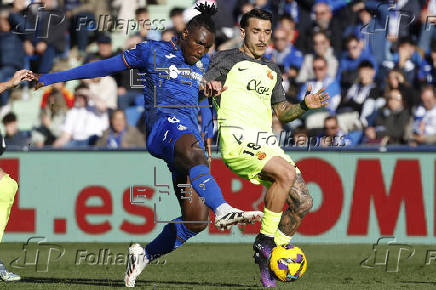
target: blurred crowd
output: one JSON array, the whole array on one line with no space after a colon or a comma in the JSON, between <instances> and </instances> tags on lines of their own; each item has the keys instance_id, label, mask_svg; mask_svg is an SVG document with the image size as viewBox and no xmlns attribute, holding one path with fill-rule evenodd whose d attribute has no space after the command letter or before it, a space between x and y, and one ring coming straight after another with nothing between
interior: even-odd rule
<instances>
[{"instance_id":1,"label":"blurred crowd","mask_svg":"<svg viewBox=\"0 0 436 290\"><path fill-rule=\"evenodd\" d=\"M324 86L331 97L327 108L306 113L302 118L284 125L273 117L273 130L282 146L303 146L314 140L321 146L385 145L416 145L436 144L436 31L436 0L351 1L345 0L207 0L216 3L219 12L214 17L217 28L215 45L210 52L241 46L239 23L242 14L254 8L268 9L273 15L273 31L270 45L265 56L279 65L287 98L292 104L303 100L308 84L316 91ZM8 80L16 70L26 68L41 74L67 69L85 63L109 58L125 49L133 48L137 43L151 39L168 41L182 32L187 22L197 12L192 8L169 8L165 19L156 19L147 8L153 1L129 0L43 0L39 4L24 0L0 0L0 81ZM41 147L46 146L61 147L94 146L114 148L145 147L145 131L142 89L132 85L131 78L136 72L125 71L117 75L81 81L73 84L58 83L43 89L39 110L39 116L31 130L19 130L20 113L10 104L24 98L27 84L14 91L7 91L1 95L1 114L7 142L11 145ZM213 133L204 132L207 137L216 137L216 127ZM205 122L200 113L199 120Z\"/></svg>"}]
</instances>

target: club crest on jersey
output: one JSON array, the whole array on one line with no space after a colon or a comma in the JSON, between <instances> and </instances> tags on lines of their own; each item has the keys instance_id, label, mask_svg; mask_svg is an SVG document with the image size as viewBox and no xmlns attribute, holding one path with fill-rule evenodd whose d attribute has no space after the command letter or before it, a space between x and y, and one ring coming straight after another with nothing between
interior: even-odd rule
<instances>
[{"instance_id":1,"label":"club crest on jersey","mask_svg":"<svg viewBox=\"0 0 436 290\"><path fill-rule=\"evenodd\" d=\"M258 159L258 160L262 160L266 157L266 153L264 152L260 152L260 151L256 153L256 155Z\"/></svg>"},{"instance_id":2,"label":"club crest on jersey","mask_svg":"<svg viewBox=\"0 0 436 290\"><path fill-rule=\"evenodd\" d=\"M180 124L178 126L178 130L183 131L187 129L188 128Z\"/></svg>"},{"instance_id":3,"label":"club crest on jersey","mask_svg":"<svg viewBox=\"0 0 436 290\"><path fill-rule=\"evenodd\" d=\"M271 78L269 79L273 80L273 75L271 70L268 70L267 74L268 78Z\"/></svg>"},{"instance_id":4,"label":"club crest on jersey","mask_svg":"<svg viewBox=\"0 0 436 290\"><path fill-rule=\"evenodd\" d=\"M196 64L197 67L201 69L202 67L203 69L203 64L200 59Z\"/></svg>"}]
</instances>

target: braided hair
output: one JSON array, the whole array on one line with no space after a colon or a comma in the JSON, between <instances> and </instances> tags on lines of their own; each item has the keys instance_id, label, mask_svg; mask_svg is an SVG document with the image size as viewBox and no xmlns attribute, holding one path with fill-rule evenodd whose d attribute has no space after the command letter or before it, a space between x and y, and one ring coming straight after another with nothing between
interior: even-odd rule
<instances>
[{"instance_id":1,"label":"braided hair","mask_svg":"<svg viewBox=\"0 0 436 290\"><path fill-rule=\"evenodd\" d=\"M199 11L202 14L197 15L190 20L187 24L186 28L190 31L195 28L202 27L206 28L206 29L212 33L215 33L215 24L211 17L213 15L217 12L217 7L216 9L215 3L210 4L206 3L197 3L195 9Z\"/></svg>"}]
</instances>

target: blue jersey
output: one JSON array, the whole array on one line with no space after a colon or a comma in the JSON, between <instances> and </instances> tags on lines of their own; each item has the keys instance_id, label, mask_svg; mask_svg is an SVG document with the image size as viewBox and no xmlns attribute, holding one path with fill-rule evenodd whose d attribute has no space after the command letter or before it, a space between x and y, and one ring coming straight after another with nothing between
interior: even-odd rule
<instances>
[{"instance_id":1,"label":"blue jersey","mask_svg":"<svg viewBox=\"0 0 436 290\"><path fill-rule=\"evenodd\" d=\"M198 94L200 82L209 65L209 55L207 54L194 65L190 65L186 64L181 49L175 43L175 38L172 42L155 41L151 40L140 43L133 49L124 51L123 58L126 65L130 68L137 68L143 75L141 76L144 87L145 111L147 131L147 135L149 135L156 121L169 116L183 116L191 121L193 125L198 126Z\"/></svg>"}]
</instances>

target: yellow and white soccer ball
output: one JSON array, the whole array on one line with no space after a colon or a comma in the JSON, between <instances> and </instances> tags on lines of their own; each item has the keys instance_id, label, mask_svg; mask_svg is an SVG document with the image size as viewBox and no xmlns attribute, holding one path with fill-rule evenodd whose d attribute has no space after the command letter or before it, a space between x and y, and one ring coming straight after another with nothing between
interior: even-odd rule
<instances>
[{"instance_id":1,"label":"yellow and white soccer ball","mask_svg":"<svg viewBox=\"0 0 436 290\"><path fill-rule=\"evenodd\" d=\"M292 282L298 280L303 275L307 268L307 260L305 255L301 249L291 244L286 244L288 245L277 246L273 248L270 261L270 268L279 280L286 282Z\"/></svg>"}]
</instances>

